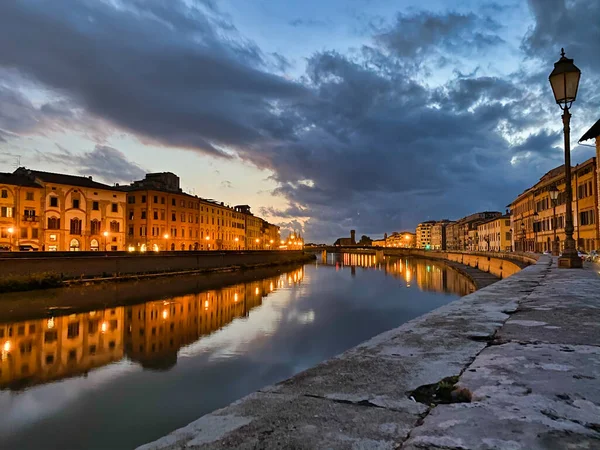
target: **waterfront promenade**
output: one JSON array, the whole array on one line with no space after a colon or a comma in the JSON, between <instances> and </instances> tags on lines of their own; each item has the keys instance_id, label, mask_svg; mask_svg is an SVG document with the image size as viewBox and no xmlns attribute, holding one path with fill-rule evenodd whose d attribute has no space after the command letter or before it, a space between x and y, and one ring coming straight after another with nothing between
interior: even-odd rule
<instances>
[{"instance_id":1,"label":"waterfront promenade","mask_svg":"<svg viewBox=\"0 0 600 450\"><path fill-rule=\"evenodd\" d=\"M557 269L555 260L543 255L535 265L390 331L277 385L266 387L223 409L211 413L159 440L139 449L314 449L319 448L342 449L506 449L600 448L600 276L597 267L580 270Z\"/></svg>"}]
</instances>

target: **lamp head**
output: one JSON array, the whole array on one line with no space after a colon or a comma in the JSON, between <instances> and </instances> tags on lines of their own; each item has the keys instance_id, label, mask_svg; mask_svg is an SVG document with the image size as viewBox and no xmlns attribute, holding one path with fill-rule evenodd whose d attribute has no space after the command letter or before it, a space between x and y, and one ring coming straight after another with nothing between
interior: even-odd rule
<instances>
[{"instance_id":1,"label":"lamp head","mask_svg":"<svg viewBox=\"0 0 600 450\"><path fill-rule=\"evenodd\" d=\"M561 51L561 58L554 64L554 68L549 77L550 82L556 102L562 109L569 108L576 99L581 73L580 69L575 66L572 59L566 58L564 48Z\"/></svg>"}]
</instances>

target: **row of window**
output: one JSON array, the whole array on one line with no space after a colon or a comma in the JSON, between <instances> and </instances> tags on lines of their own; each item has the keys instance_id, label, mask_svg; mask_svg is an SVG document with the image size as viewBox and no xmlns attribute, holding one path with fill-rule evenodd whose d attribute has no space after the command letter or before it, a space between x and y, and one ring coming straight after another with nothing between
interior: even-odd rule
<instances>
[{"instance_id":1,"label":"row of window","mask_svg":"<svg viewBox=\"0 0 600 450\"><path fill-rule=\"evenodd\" d=\"M188 223L200 223L204 224L204 216L200 216L196 215L194 221L194 217L192 214L180 213L180 222L186 222L186 217ZM229 220L217 218L216 225L220 226L235 227L233 228L243 229L245 228L244 224L238 223L233 223ZM153 220L166 220L166 215L165 210L155 210L153 212ZM128 217L129 220L135 220L135 214L134 210L129 210ZM147 211L142 209L140 217L143 221L147 219ZM171 222L177 222L177 212L171 212ZM212 225L215 225L215 218L212 216ZM206 216L206 224L209 224L209 218Z\"/></svg>"},{"instance_id":2,"label":"row of window","mask_svg":"<svg viewBox=\"0 0 600 450\"><path fill-rule=\"evenodd\" d=\"M28 191L27 193L26 191L26 196L25 200L29 201L33 201L34 199L34 192L30 191ZM2 189L0 195L1 198L8 198L8 190L6 189Z\"/></svg>"},{"instance_id":3,"label":"row of window","mask_svg":"<svg viewBox=\"0 0 600 450\"><path fill-rule=\"evenodd\" d=\"M188 228L187 238L206 239L207 237L210 239L215 240L215 232L200 230ZM186 228L181 228L179 233L176 227L171 228L167 239L174 238L186 238ZM216 239L231 241L233 241L236 237L234 233L226 232L217 233L216 234ZM151 227L151 237L165 237L165 227ZM147 226L139 226L139 233L137 237L147 237ZM128 237L132 238L136 237L135 234L134 226L129 226L128 231ZM245 239L242 237L237 237L241 240Z\"/></svg>"},{"instance_id":4,"label":"row of window","mask_svg":"<svg viewBox=\"0 0 600 450\"><path fill-rule=\"evenodd\" d=\"M578 199L580 199L588 197L594 195L592 181L588 181L590 182L583 183L579 185L578 186L577 191Z\"/></svg>"},{"instance_id":5,"label":"row of window","mask_svg":"<svg viewBox=\"0 0 600 450\"><path fill-rule=\"evenodd\" d=\"M243 214L238 213L231 211L223 211L219 208L217 208L216 214L225 216L237 219L243 219ZM187 201L187 208L192 209L209 212L209 206L200 206L200 204L193 201ZM156 195L152 196L154 204L166 204L166 200L164 196L160 197ZM127 204L136 204L136 195L129 195L127 199ZM147 195L140 195L140 204L147 204ZM186 201L180 198L179 205L181 207L186 207ZM171 206L178 206L175 198L171 198ZM216 209L214 208L210 208L210 212L214 214Z\"/></svg>"}]
</instances>

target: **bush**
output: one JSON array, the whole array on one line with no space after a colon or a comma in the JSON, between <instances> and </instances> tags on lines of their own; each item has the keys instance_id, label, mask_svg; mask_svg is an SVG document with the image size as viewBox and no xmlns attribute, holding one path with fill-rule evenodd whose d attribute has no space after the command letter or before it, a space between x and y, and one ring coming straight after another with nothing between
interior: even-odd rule
<instances>
[{"instance_id":1,"label":"bush","mask_svg":"<svg viewBox=\"0 0 600 450\"><path fill-rule=\"evenodd\" d=\"M5 276L0 279L0 292L8 292L23 291L58 287L62 285L62 280L59 274L53 273L38 273L40 274L26 275Z\"/></svg>"}]
</instances>

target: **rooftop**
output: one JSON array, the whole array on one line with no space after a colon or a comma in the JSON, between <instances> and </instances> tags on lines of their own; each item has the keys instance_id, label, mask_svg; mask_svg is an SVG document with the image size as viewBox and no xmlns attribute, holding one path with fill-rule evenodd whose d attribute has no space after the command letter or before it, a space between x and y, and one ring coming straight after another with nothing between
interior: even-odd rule
<instances>
[{"instance_id":1,"label":"rooftop","mask_svg":"<svg viewBox=\"0 0 600 450\"><path fill-rule=\"evenodd\" d=\"M596 138L600 136L600 118L579 140L579 142L582 142L591 139Z\"/></svg>"},{"instance_id":2,"label":"rooftop","mask_svg":"<svg viewBox=\"0 0 600 450\"><path fill-rule=\"evenodd\" d=\"M66 185L107 190L119 190L119 188L94 181L91 176L88 177L62 174L28 169L24 167L20 167L12 174L25 178L29 178L30 182L34 179L38 179L44 182L58 184Z\"/></svg>"}]
</instances>

